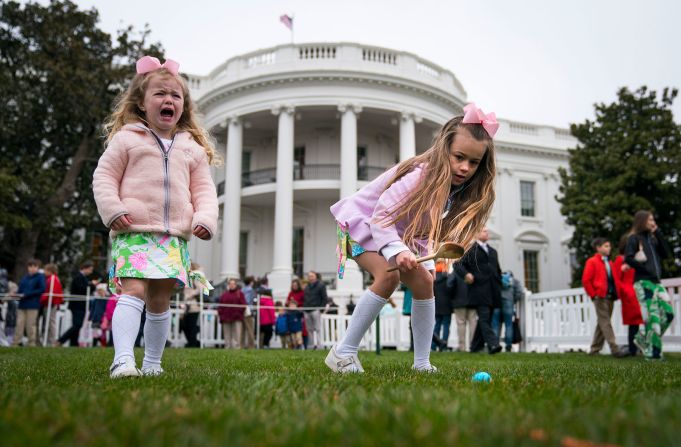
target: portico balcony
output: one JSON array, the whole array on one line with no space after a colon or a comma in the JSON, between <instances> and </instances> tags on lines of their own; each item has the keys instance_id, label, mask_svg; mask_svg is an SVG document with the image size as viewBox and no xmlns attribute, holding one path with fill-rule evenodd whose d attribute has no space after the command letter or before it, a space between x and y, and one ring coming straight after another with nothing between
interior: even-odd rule
<instances>
[{"instance_id":1,"label":"portico balcony","mask_svg":"<svg viewBox=\"0 0 681 447\"><path fill-rule=\"evenodd\" d=\"M340 180L341 168L341 164L310 164L312 165L294 166L292 174L294 181L311 180ZM242 173L242 179L241 184L242 188L272 183L276 183L276 167L271 168L260 169ZM370 166L363 166L357 168L357 177L358 181L372 181L385 171L386 167ZM225 182L223 181L217 185L217 192L219 197L224 194Z\"/></svg>"}]
</instances>

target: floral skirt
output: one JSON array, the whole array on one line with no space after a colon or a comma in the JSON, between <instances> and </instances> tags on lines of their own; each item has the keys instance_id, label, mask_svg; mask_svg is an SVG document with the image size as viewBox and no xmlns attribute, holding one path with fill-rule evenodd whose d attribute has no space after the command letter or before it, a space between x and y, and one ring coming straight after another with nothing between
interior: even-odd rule
<instances>
[{"instance_id":1,"label":"floral skirt","mask_svg":"<svg viewBox=\"0 0 681 447\"><path fill-rule=\"evenodd\" d=\"M339 280L344 278L345 264L348 257L348 248L350 248L350 254L352 259L368 251L351 238L348 232L347 227L337 221L337 233L338 241L337 246L338 266L337 271Z\"/></svg>"},{"instance_id":2,"label":"floral skirt","mask_svg":"<svg viewBox=\"0 0 681 447\"><path fill-rule=\"evenodd\" d=\"M160 233L141 232L143 233L125 233L117 235L113 240L111 253L113 262L109 275L109 288L114 294L116 286L120 284L120 278L159 279L176 279L176 289L193 286L195 280L203 285L206 292L213 288L201 272L194 272L190 271L191 263L187 241L179 237Z\"/></svg>"}]
</instances>

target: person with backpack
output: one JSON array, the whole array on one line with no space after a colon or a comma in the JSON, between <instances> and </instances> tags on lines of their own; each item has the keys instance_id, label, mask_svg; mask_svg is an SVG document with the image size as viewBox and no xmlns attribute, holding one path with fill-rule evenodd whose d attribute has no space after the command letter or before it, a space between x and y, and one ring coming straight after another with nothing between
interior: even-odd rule
<instances>
[{"instance_id":1,"label":"person with backpack","mask_svg":"<svg viewBox=\"0 0 681 447\"><path fill-rule=\"evenodd\" d=\"M501 308L495 308L493 312L492 323L492 327L498 337L501 337L501 323L505 328L505 334L504 339L506 352L511 352L513 341L513 328L514 306L522 297L524 293L523 287L519 280L514 277L512 271L504 271L501 276Z\"/></svg>"}]
</instances>

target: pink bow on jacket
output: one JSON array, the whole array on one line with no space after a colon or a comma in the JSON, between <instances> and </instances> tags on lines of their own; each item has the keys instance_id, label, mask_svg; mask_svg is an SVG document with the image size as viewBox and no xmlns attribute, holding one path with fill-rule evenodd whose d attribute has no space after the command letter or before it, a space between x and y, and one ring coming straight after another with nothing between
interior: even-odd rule
<instances>
[{"instance_id":1,"label":"pink bow on jacket","mask_svg":"<svg viewBox=\"0 0 681 447\"><path fill-rule=\"evenodd\" d=\"M474 103L470 103L463 108L464 112L462 123L473 124L481 124L492 139L499 128L499 123L497 122L495 113L493 112L486 114L479 108Z\"/></svg>"},{"instance_id":2,"label":"pink bow on jacket","mask_svg":"<svg viewBox=\"0 0 681 447\"><path fill-rule=\"evenodd\" d=\"M144 56L138 60L136 64L136 69L138 74L143 74L151 72L159 69L164 68L174 75L177 75L179 71L179 63L173 60L167 59L162 65L158 58L149 56Z\"/></svg>"}]
</instances>

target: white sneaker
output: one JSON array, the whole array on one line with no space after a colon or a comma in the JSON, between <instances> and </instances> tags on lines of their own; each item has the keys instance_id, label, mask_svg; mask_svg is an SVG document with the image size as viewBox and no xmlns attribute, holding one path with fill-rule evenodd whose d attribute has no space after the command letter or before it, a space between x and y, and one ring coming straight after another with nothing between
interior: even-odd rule
<instances>
[{"instance_id":1,"label":"white sneaker","mask_svg":"<svg viewBox=\"0 0 681 447\"><path fill-rule=\"evenodd\" d=\"M159 376L163 374L164 374L164 370L159 366L160 367L152 367L142 368L140 371L143 376Z\"/></svg>"},{"instance_id":2,"label":"white sneaker","mask_svg":"<svg viewBox=\"0 0 681 447\"><path fill-rule=\"evenodd\" d=\"M122 360L117 363L112 364L110 371L110 378L113 379L123 377L137 377L141 376L141 371L136 367L134 359L128 358Z\"/></svg>"},{"instance_id":3,"label":"white sneaker","mask_svg":"<svg viewBox=\"0 0 681 447\"><path fill-rule=\"evenodd\" d=\"M431 365L427 367L421 368L417 368L413 365L412 364L412 368L415 372L424 373L436 373L439 371L438 370L435 366Z\"/></svg>"},{"instance_id":4,"label":"white sneaker","mask_svg":"<svg viewBox=\"0 0 681 447\"><path fill-rule=\"evenodd\" d=\"M339 373L363 373L364 371L356 354L345 358L339 357L335 350L336 346L334 346L326 356L325 363L332 371Z\"/></svg>"}]
</instances>

